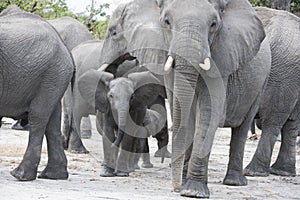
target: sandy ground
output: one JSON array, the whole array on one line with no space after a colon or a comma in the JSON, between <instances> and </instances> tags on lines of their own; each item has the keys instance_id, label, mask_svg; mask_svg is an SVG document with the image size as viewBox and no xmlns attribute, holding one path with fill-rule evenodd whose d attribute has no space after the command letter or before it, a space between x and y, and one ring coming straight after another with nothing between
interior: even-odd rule
<instances>
[{"instance_id":1,"label":"sandy ground","mask_svg":"<svg viewBox=\"0 0 300 200\"><path fill-rule=\"evenodd\" d=\"M86 155L77 155L66 152L68 159L69 180L63 181L59 181L38 179L30 182L19 182L8 173L17 166L21 160L27 144L28 132L11 130L11 125L8 121L0 130L0 199L3 200L23 199L21 200L44 199L125 199L169 199L185 199L172 191L170 171L170 159L166 159L164 164L160 163L161 159L152 157L157 148L156 141L151 137L150 142L151 160L155 166L153 169L144 169L138 170L126 178L112 177L114 178L103 178L99 176L101 170L102 152L102 146L101 137L96 131L94 126L92 139L84 140L85 145L91 153ZM208 185L211 194L210 199L300 199L300 147L297 148L297 177L280 177L271 175L268 177L248 177L248 186L238 187L228 186L221 184L226 172L228 160L229 145L230 139L229 129L219 129L217 133L210 159L209 168L209 181ZM249 162L255 151L258 141L254 141L248 140L246 145L244 167ZM41 163L39 169L40 172L45 166L47 159L46 148L44 145ZM273 163L277 154L280 142L278 142L275 147L273 158ZM171 149L171 145L167 148Z\"/></svg>"}]
</instances>

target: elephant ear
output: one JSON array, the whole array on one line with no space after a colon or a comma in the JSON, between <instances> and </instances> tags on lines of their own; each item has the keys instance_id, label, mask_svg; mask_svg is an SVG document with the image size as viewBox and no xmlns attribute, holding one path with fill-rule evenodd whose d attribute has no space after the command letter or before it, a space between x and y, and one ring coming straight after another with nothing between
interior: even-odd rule
<instances>
[{"instance_id":1,"label":"elephant ear","mask_svg":"<svg viewBox=\"0 0 300 200\"><path fill-rule=\"evenodd\" d=\"M132 98L132 102L139 103L145 105L150 105L155 101L158 96L166 97L166 94L163 83L149 71L145 71L147 72L140 72L129 74L128 77L130 79L134 82L135 86L134 98Z\"/></svg>"},{"instance_id":2,"label":"elephant ear","mask_svg":"<svg viewBox=\"0 0 300 200\"><path fill-rule=\"evenodd\" d=\"M264 28L262 23L259 19L255 11L247 0L209 0L215 7L219 11L222 21L222 26L218 33L215 37L211 45L211 52L212 58L221 74L225 77L232 73L236 70L241 66L243 66L253 59L259 51L261 43L264 40L265 36Z\"/></svg>"},{"instance_id":3,"label":"elephant ear","mask_svg":"<svg viewBox=\"0 0 300 200\"><path fill-rule=\"evenodd\" d=\"M109 105L107 98L107 94L106 87L109 83L114 77L112 74L106 72L102 72L91 69L79 77L78 82L78 89L82 97L86 100L88 104L94 108L96 112L98 110L103 113L107 112Z\"/></svg>"}]
</instances>

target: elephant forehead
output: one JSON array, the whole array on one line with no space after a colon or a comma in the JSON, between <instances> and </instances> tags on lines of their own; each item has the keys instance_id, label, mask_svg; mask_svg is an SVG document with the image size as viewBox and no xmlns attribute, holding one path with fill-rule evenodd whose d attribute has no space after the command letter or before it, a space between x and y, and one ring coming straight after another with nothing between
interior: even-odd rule
<instances>
[{"instance_id":1,"label":"elephant forehead","mask_svg":"<svg viewBox=\"0 0 300 200\"><path fill-rule=\"evenodd\" d=\"M127 78L122 77L115 79L110 82L110 86L111 90L114 90L114 92L122 92L126 91L127 92L132 92L133 94L134 88L134 83L130 80Z\"/></svg>"}]
</instances>

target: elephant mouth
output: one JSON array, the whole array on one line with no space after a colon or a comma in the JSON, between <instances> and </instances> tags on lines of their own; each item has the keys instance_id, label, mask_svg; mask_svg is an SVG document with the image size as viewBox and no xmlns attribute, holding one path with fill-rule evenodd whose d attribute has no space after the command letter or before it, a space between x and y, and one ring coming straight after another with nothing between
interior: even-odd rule
<instances>
[{"instance_id":1,"label":"elephant mouth","mask_svg":"<svg viewBox=\"0 0 300 200\"><path fill-rule=\"evenodd\" d=\"M130 61L135 59L137 58L133 56L128 52L120 56L116 59L113 62L102 65L105 67L100 67L107 72L109 72L113 74L115 74L118 67L120 65L124 62L126 61Z\"/></svg>"}]
</instances>

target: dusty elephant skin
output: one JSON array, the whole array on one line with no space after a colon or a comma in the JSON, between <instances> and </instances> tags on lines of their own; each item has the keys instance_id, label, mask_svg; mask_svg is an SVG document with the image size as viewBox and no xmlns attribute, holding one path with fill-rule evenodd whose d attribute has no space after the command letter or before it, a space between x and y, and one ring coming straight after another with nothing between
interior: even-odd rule
<instances>
[{"instance_id":1,"label":"dusty elephant skin","mask_svg":"<svg viewBox=\"0 0 300 200\"><path fill-rule=\"evenodd\" d=\"M208 180L207 173L208 163L215 132L218 126L232 127L232 134L230 146L230 155L228 167L223 183L227 185L241 186L247 184L247 180L243 173L243 158L244 146L251 123L258 109L259 99L271 67L271 57L270 46L264 32L263 25L248 1L244 0L231 0L227 1L219 0L202 1L190 0L185 1L175 0L157 1L161 9L161 25L169 31L170 42L169 57L164 69L168 74L166 76L167 88L172 88L173 97L168 98L173 109L172 171L172 179L174 190L179 191L182 196L208 198L210 194L207 184Z\"/></svg>"},{"instance_id":2,"label":"dusty elephant skin","mask_svg":"<svg viewBox=\"0 0 300 200\"><path fill-rule=\"evenodd\" d=\"M103 133L103 144L104 162L103 160L104 169L100 176L106 177L115 176L128 176L130 171L134 170L135 158L135 153L141 153L137 144L145 142L146 138L159 132L164 126L166 119L152 120L151 116L145 121L147 113L152 115L157 111L146 109L160 96L165 97L164 87L156 77L149 72L138 72L129 74L128 77L117 77L115 80L113 74L94 70L89 70L78 79L78 86L80 93L84 99L102 115L97 115L102 127ZM120 144L120 154L117 148ZM166 112L163 107L162 114ZM115 135L115 130L117 133L117 138Z\"/></svg>"},{"instance_id":3,"label":"dusty elephant skin","mask_svg":"<svg viewBox=\"0 0 300 200\"><path fill-rule=\"evenodd\" d=\"M47 20L56 30L60 36L66 46L70 51L80 44L89 40L93 39L92 35L86 27L86 26L81 23L75 19L70 17L63 17L52 20ZM86 153L88 152L83 145L80 139L76 140L69 138L80 138L80 135L78 135L75 127L72 122L73 117L72 98L72 93L71 86L70 84L67 90L64 95L63 102L63 112L64 114L63 129L64 147L70 151L74 153ZM12 128L14 129L25 130L29 125L27 120L19 120ZM90 131L90 122L89 118L84 118L83 124L88 128L84 131Z\"/></svg>"},{"instance_id":4,"label":"dusty elephant skin","mask_svg":"<svg viewBox=\"0 0 300 200\"><path fill-rule=\"evenodd\" d=\"M46 135L48 150L48 163L46 167L40 174L39 178L58 179L68 179L67 164L67 160L62 145L60 126L61 124L61 105L60 101L70 81L74 71L74 66L72 58L68 50L63 43L56 31L46 21L35 15L21 11L18 7L14 6L5 10L0 14L1 38L0 64L1 68L0 90L1 94L0 103L0 116L8 116L16 119L29 118L30 130L28 146L22 161L18 167L10 173L19 180L27 181L36 179L37 170L40 160L42 143L44 135Z\"/></svg>"},{"instance_id":5,"label":"dusty elephant skin","mask_svg":"<svg viewBox=\"0 0 300 200\"><path fill-rule=\"evenodd\" d=\"M300 44L299 40L300 34L299 27L300 23L300 19L291 13L265 8L256 8L259 17L263 22L267 36L270 42L272 55L272 66L271 71L265 91L263 92L259 108L258 115L262 130L262 136L260 140L255 154L251 162L244 170L245 174L251 176L267 176L271 173L276 175L287 176L296 176L296 139L299 131L300 117L300 56L299 58ZM274 145L276 141L277 137L281 132L281 147L276 162L270 167L270 163Z\"/></svg>"}]
</instances>

